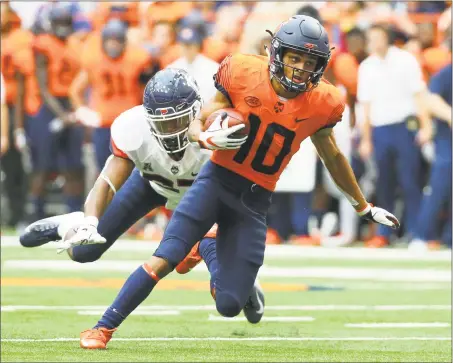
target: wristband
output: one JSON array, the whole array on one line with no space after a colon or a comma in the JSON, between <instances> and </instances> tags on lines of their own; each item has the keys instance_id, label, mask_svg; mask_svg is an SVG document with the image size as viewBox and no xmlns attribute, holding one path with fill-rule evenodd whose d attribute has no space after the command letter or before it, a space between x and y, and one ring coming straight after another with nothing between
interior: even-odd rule
<instances>
[{"instance_id":1,"label":"wristband","mask_svg":"<svg viewBox=\"0 0 453 363\"><path fill-rule=\"evenodd\" d=\"M363 210L358 211L358 210L356 211L359 216L361 217L365 215L370 212L370 211L372 207L372 205L368 203L367 206L362 209Z\"/></svg>"}]
</instances>

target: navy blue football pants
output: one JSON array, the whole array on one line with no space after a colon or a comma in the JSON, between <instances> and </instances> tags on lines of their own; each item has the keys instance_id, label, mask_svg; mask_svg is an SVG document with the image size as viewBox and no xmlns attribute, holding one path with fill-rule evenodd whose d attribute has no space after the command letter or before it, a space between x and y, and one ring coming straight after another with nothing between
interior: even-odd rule
<instances>
[{"instance_id":1,"label":"navy blue football pants","mask_svg":"<svg viewBox=\"0 0 453 363\"><path fill-rule=\"evenodd\" d=\"M452 136L450 127L442 122L438 122L436 136L434 140L435 148L435 159L431 165L431 169L429 185L429 191L423 198L417 222L417 230L416 237L426 241L430 240L437 239L436 232L436 222L443 207L447 207L449 215L446 220L446 223L442 231L441 239L446 245L451 246L452 242L452 221L451 219L452 199Z\"/></svg>"},{"instance_id":2,"label":"navy blue football pants","mask_svg":"<svg viewBox=\"0 0 453 363\"><path fill-rule=\"evenodd\" d=\"M259 269L263 262L264 257L266 233L266 215L271 202L271 192L232 172L209 161L202 169L191 188L187 191L175 210L165 232L162 241L154 255L165 259L173 266L177 265L188 253L196 242L201 239L214 223L218 223L216 246L218 265L217 277L214 282L215 290L216 306L219 313L227 317L237 316L244 306L252 288Z\"/></svg>"},{"instance_id":3,"label":"navy blue football pants","mask_svg":"<svg viewBox=\"0 0 453 363\"><path fill-rule=\"evenodd\" d=\"M414 236L417 224L417 220L421 198L421 154L419 148L415 142L415 132L409 131L404 121L399 123L385 126L374 127L372 133L373 140L374 156L378 173L378 177L376 185L376 201L378 206L392 212L394 211L396 191L398 184L401 188L402 195L404 202L404 223L407 233ZM379 224L377 234L389 238L392 232L392 228Z\"/></svg>"},{"instance_id":4,"label":"navy blue football pants","mask_svg":"<svg viewBox=\"0 0 453 363\"><path fill-rule=\"evenodd\" d=\"M85 245L77 246L72 248L71 257L74 261L81 262L93 262L100 258L104 252L112 246L114 242L132 226L136 222L154 208L165 205L167 199L155 192L148 181L143 178L138 170L134 169L131 175L115 195L104 214L99 221L98 232L108 241L104 244Z\"/></svg>"}]
</instances>

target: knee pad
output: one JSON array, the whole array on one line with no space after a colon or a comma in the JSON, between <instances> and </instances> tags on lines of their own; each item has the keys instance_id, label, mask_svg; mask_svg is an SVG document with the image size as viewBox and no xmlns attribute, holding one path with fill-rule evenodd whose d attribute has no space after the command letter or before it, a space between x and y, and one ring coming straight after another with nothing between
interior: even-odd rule
<instances>
[{"instance_id":1,"label":"knee pad","mask_svg":"<svg viewBox=\"0 0 453 363\"><path fill-rule=\"evenodd\" d=\"M241 311L243 307L236 298L232 295L228 293L222 293L216 292L215 296L216 304L217 311L223 316L228 317L234 317L238 315Z\"/></svg>"},{"instance_id":2,"label":"knee pad","mask_svg":"<svg viewBox=\"0 0 453 363\"><path fill-rule=\"evenodd\" d=\"M86 263L93 262L99 259L102 255L102 254L97 251L87 248L91 246L77 246L68 250L67 252L69 256L73 261L81 263Z\"/></svg>"}]
</instances>

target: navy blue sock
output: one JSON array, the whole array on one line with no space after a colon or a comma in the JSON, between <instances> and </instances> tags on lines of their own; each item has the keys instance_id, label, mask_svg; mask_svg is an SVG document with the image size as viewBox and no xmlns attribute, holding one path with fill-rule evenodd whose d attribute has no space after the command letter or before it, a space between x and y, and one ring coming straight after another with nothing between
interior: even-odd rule
<instances>
[{"instance_id":1,"label":"navy blue sock","mask_svg":"<svg viewBox=\"0 0 453 363\"><path fill-rule=\"evenodd\" d=\"M211 276L210 282L211 294L215 288L215 283L217 275L218 267L217 257L216 252L216 240L213 238L205 238L201 240L199 247L199 252L206 264Z\"/></svg>"},{"instance_id":2,"label":"navy blue sock","mask_svg":"<svg viewBox=\"0 0 453 363\"><path fill-rule=\"evenodd\" d=\"M84 208L83 207L84 200L82 196L76 196L66 195L65 198L65 202L67 206L68 210L68 213L79 211L80 211Z\"/></svg>"},{"instance_id":3,"label":"navy blue sock","mask_svg":"<svg viewBox=\"0 0 453 363\"><path fill-rule=\"evenodd\" d=\"M45 200L43 196L33 196L32 198L33 212L33 217L35 221L45 218L44 210Z\"/></svg>"},{"instance_id":4,"label":"navy blue sock","mask_svg":"<svg viewBox=\"0 0 453 363\"><path fill-rule=\"evenodd\" d=\"M149 295L159 280L146 264L141 266L131 274L123 286L113 303L105 312L94 328L103 327L110 329L118 327L128 315L140 305ZM146 267L149 271L145 270Z\"/></svg>"}]
</instances>

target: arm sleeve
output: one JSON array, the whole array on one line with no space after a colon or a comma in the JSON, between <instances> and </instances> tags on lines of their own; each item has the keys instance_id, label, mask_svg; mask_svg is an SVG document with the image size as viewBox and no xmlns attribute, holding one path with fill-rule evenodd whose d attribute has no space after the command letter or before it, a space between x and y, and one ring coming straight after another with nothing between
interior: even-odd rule
<instances>
[{"instance_id":1,"label":"arm sleeve","mask_svg":"<svg viewBox=\"0 0 453 363\"><path fill-rule=\"evenodd\" d=\"M336 124L342 120L342 116L345 108L345 103L341 101L333 110L329 116L327 120L327 122L325 128L331 128L335 126Z\"/></svg>"},{"instance_id":2,"label":"arm sleeve","mask_svg":"<svg viewBox=\"0 0 453 363\"><path fill-rule=\"evenodd\" d=\"M229 101L233 105L230 95L232 82L232 55L228 55L223 61L220 65L218 70L214 77L214 82L216 89L222 93Z\"/></svg>"}]
</instances>

